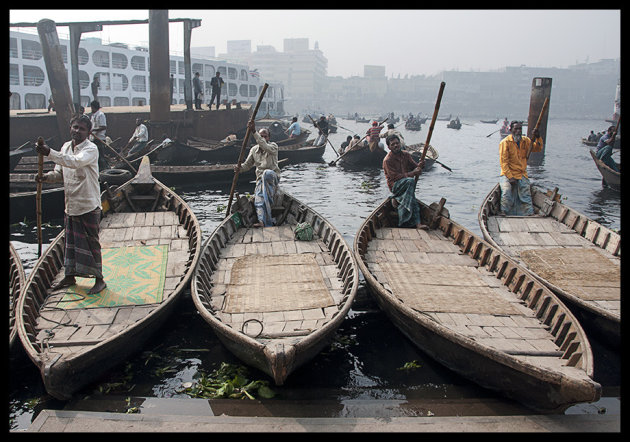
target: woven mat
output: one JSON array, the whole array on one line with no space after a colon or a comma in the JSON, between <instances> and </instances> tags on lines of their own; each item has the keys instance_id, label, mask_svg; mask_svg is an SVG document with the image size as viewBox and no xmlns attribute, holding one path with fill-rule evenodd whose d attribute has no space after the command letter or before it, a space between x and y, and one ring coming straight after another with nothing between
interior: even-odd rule
<instances>
[{"instance_id":1,"label":"woven mat","mask_svg":"<svg viewBox=\"0 0 630 442\"><path fill-rule=\"evenodd\" d=\"M107 287L98 294L91 295L87 293L94 284L94 278L76 278L77 284L69 287L65 295L56 306L63 309L111 307L130 305L138 305L158 303L162 301L168 254L168 245L152 246L126 247L102 249L103 267L103 274Z\"/></svg>"},{"instance_id":2,"label":"woven mat","mask_svg":"<svg viewBox=\"0 0 630 442\"><path fill-rule=\"evenodd\" d=\"M433 312L492 314L500 315L519 314L518 310L507 300L497 293L485 283L474 268L458 266L438 265L430 265L414 263L380 263L394 295L410 307L420 311Z\"/></svg>"},{"instance_id":3,"label":"woven mat","mask_svg":"<svg viewBox=\"0 0 630 442\"><path fill-rule=\"evenodd\" d=\"M530 269L546 280L559 287L563 288L585 300L620 300L620 268L596 250L592 248L543 248L523 251L520 256Z\"/></svg>"},{"instance_id":4,"label":"woven mat","mask_svg":"<svg viewBox=\"0 0 630 442\"><path fill-rule=\"evenodd\" d=\"M266 312L327 307L335 304L326 285L322 274L313 254L291 254L289 255L252 255L240 258L235 262L231 270L231 276L226 293L226 305L223 311L227 313L252 312Z\"/></svg>"}]
</instances>

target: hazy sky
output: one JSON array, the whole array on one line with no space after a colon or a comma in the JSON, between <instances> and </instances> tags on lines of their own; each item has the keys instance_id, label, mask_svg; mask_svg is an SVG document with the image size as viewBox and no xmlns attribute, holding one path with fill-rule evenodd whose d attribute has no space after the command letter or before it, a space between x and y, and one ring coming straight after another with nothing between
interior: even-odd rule
<instances>
[{"instance_id":1,"label":"hazy sky","mask_svg":"<svg viewBox=\"0 0 630 442\"><path fill-rule=\"evenodd\" d=\"M327 75L334 76L363 75L363 65L385 65L387 76L432 75L444 70L493 70L508 66L563 67L588 61L593 62L607 58L620 58L620 10L442 10L392 9L384 10L342 9L322 10L314 9L234 10L221 9L217 10L169 10L169 18L188 18L201 19L201 26L192 30L192 46L214 46L216 55L226 53L227 40L252 40L252 51L259 45L270 45L283 52L283 38L309 38L309 50L317 43L328 61ZM10 22L37 22L44 17L59 22L148 19L148 10L104 10L74 9L70 10L10 10ZM105 26L102 32L87 33L82 36L101 37L104 41L148 45L148 25ZM183 54L183 23L174 23L169 26L170 50ZM58 28L60 38L68 38L68 28Z\"/></svg>"}]
</instances>

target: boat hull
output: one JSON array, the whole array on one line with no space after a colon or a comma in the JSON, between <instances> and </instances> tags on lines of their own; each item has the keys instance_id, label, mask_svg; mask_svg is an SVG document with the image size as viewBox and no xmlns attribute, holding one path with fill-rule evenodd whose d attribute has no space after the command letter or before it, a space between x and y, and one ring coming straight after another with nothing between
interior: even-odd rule
<instances>
[{"instance_id":1,"label":"boat hull","mask_svg":"<svg viewBox=\"0 0 630 442\"><path fill-rule=\"evenodd\" d=\"M603 162L597 158L594 151L590 150L589 152L599 171L605 184L609 187L617 191L621 191L621 184L620 173L614 170L609 167Z\"/></svg>"}]
</instances>

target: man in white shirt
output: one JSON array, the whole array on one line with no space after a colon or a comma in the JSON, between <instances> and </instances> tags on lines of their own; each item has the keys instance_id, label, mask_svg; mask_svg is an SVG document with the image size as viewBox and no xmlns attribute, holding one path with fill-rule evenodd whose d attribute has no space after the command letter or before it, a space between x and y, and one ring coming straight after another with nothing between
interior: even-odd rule
<instances>
[{"instance_id":1,"label":"man in white shirt","mask_svg":"<svg viewBox=\"0 0 630 442\"><path fill-rule=\"evenodd\" d=\"M143 124L143 120L140 118L136 118L136 128L133 134L128 143L128 145L132 145L132 146L128 154L130 156L142 151L146 145L148 141L148 132L147 127ZM124 151L122 155L125 155Z\"/></svg>"},{"instance_id":2,"label":"man in white shirt","mask_svg":"<svg viewBox=\"0 0 630 442\"><path fill-rule=\"evenodd\" d=\"M99 225L101 214L101 206L98 163L99 155L97 146L87 139L92 126L89 118L84 115L77 115L71 121L71 141L66 142L58 152L49 148L47 145L37 146L37 152L50 158L55 164L54 169L43 175L42 182L62 182L64 186L65 200L65 245L64 262L65 274L63 279L52 287L54 291L76 284L75 276L86 277L95 277L95 283L88 294L100 293L106 286L102 272L102 258L99 237Z\"/></svg>"},{"instance_id":3,"label":"man in white shirt","mask_svg":"<svg viewBox=\"0 0 630 442\"><path fill-rule=\"evenodd\" d=\"M106 118L105 114L100 110L101 107L99 101L92 101L90 105L92 113L91 116L91 121L92 127L91 131L92 135L89 140L94 141L94 138L97 138L105 142L106 136L106 126L107 128Z\"/></svg>"},{"instance_id":4,"label":"man in white shirt","mask_svg":"<svg viewBox=\"0 0 630 442\"><path fill-rule=\"evenodd\" d=\"M248 127L256 140L258 144L252 147L249 152L247 159L240 166L236 164L233 170L246 172L255 166L256 180L254 195L254 204L256 209L259 222L255 223L253 227L266 227L273 226L275 221L273 217L271 211L276 194L279 186L280 172L278 165L278 147L276 143L270 141L270 135L268 129L263 128L257 133L255 129L255 123L249 120Z\"/></svg>"}]
</instances>

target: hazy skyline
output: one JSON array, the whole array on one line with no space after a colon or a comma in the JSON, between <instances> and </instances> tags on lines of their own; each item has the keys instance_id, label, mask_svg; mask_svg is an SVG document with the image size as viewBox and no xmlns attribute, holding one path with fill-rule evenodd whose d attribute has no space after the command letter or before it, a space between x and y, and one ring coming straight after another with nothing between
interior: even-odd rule
<instances>
[{"instance_id":1,"label":"hazy skyline","mask_svg":"<svg viewBox=\"0 0 630 442\"><path fill-rule=\"evenodd\" d=\"M252 51L259 45L270 45L282 53L284 38L309 38L309 49L313 49L316 42L328 61L327 75L347 77L354 75L363 76L363 65L385 66L387 76L434 75L444 70L479 71L497 70L506 66L555 67L562 68L578 63L620 58L620 9L594 10L504 10L332 9L193 10L170 9L168 18L186 18L201 19L201 26L193 30L191 47L214 46L216 55L227 53L227 40L251 40ZM15 10L10 10L10 22L36 22L44 18L60 22L148 19L148 10L73 10ZM148 45L148 25L105 26L102 32L83 33L83 37L100 37L105 42L118 42ZM169 27L170 51L183 53L183 23L172 23ZM68 38L67 28L59 28L60 38Z\"/></svg>"}]
</instances>

